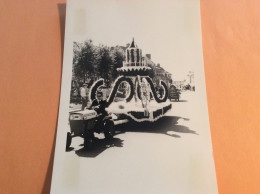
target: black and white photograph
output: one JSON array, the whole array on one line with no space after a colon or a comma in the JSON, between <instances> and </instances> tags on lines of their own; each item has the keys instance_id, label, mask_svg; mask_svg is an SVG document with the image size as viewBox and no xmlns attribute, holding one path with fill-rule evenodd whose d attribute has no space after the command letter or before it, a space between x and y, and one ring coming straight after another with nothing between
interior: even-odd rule
<instances>
[{"instance_id":1,"label":"black and white photograph","mask_svg":"<svg viewBox=\"0 0 260 194\"><path fill-rule=\"evenodd\" d=\"M208 113L202 49L200 14L200 0L137 1L97 0L75 1L69 0L67 4L65 38L61 92L51 193L196 193L201 194L218 193L212 148Z\"/></svg>"}]
</instances>

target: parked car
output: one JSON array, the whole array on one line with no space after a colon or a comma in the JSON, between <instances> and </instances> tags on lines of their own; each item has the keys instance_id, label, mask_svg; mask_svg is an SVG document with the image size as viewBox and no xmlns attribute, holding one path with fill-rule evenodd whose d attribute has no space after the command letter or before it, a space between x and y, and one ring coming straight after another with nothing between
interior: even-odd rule
<instances>
[{"instance_id":1,"label":"parked car","mask_svg":"<svg viewBox=\"0 0 260 194\"><path fill-rule=\"evenodd\" d=\"M180 90L177 89L176 86L172 85L169 87L169 90L168 97L170 101L174 99L175 101L179 101L180 97Z\"/></svg>"}]
</instances>

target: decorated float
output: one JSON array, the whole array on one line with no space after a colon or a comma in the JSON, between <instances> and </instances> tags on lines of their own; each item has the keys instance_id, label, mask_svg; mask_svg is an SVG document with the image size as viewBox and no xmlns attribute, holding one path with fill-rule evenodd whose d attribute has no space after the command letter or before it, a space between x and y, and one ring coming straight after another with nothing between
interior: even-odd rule
<instances>
[{"instance_id":1,"label":"decorated float","mask_svg":"<svg viewBox=\"0 0 260 194\"><path fill-rule=\"evenodd\" d=\"M165 82L161 80L160 82L160 86L163 90L163 94L159 95L155 88L152 80L149 76L149 73L153 70L145 64L142 55L142 50L138 48L133 38L132 42L128 47L125 52L125 61L123 62L123 66L117 69L120 76L115 80L111 90L110 94L106 100L106 109L108 113L112 113L118 116L119 119L126 119L131 120L137 122L145 122L143 121L153 122L164 116L166 112L170 110L172 106L168 99L168 91L167 86ZM104 84L104 79L100 79L94 82L90 90L89 97L91 101L95 100L97 92ZM115 100L117 94L120 89L121 91L123 87L124 98L119 101Z\"/></svg>"},{"instance_id":2,"label":"decorated float","mask_svg":"<svg viewBox=\"0 0 260 194\"><path fill-rule=\"evenodd\" d=\"M86 108L85 110L70 112L69 123L70 121L70 132L67 133L67 139L66 148L69 149L73 137L79 136L84 138L84 148L89 149L91 148L94 141L94 133L104 133L106 139L112 138L115 132L115 126L126 123L130 121L139 122L154 122L165 115L172 107L172 106L168 99L168 91L166 83L160 80L160 86L163 90L162 94L157 93L152 80L149 76L149 74L152 69L145 64L142 57L142 50L138 48L133 39L130 46L125 50L126 60L123 64L123 66L117 69L120 76L115 80L110 93L107 99L100 100L100 90L104 85L104 79L100 79L93 83L89 93L89 98L92 104L93 100L100 102L100 106L95 109L90 109ZM101 109L106 111L100 111Z\"/></svg>"}]
</instances>

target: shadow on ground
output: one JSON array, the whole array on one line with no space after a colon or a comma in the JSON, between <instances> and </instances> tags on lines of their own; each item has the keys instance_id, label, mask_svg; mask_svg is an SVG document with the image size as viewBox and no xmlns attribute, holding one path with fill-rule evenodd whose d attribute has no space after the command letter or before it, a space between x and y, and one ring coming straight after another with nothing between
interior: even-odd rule
<instances>
[{"instance_id":1,"label":"shadow on ground","mask_svg":"<svg viewBox=\"0 0 260 194\"><path fill-rule=\"evenodd\" d=\"M90 150L86 150L82 147L81 149L75 151L76 154L81 157L95 157L101 153L105 150L114 147L123 147L123 140L119 139L121 138L114 138L110 140L102 139L95 138L94 144L92 149ZM84 144L80 145L83 146L83 145Z\"/></svg>"},{"instance_id":2,"label":"shadow on ground","mask_svg":"<svg viewBox=\"0 0 260 194\"><path fill-rule=\"evenodd\" d=\"M176 101L178 100L173 100L170 102L178 102L176 103L181 102L189 102L186 100L182 100Z\"/></svg>"},{"instance_id":3,"label":"shadow on ground","mask_svg":"<svg viewBox=\"0 0 260 194\"><path fill-rule=\"evenodd\" d=\"M157 122L152 123L146 122L142 123L132 122L128 123L124 128L128 130L124 130L122 127L120 130L122 132L132 132L151 133L156 133L168 135L173 137L180 138L181 136L175 133L187 133L199 135L195 132L197 131L190 130L187 126L179 125L178 126L178 122L181 118L182 119L186 121L189 121L189 119L180 117L170 116L165 116L157 121Z\"/></svg>"},{"instance_id":4,"label":"shadow on ground","mask_svg":"<svg viewBox=\"0 0 260 194\"><path fill-rule=\"evenodd\" d=\"M186 120L184 121L189 121L189 119L180 117L168 116L166 116L153 123L146 122L140 123L134 122L130 122L119 127L117 127L115 137L111 140L101 139L95 138L95 143L94 141L93 149L89 150L85 150L83 147L80 149L75 151L76 154L80 157L95 157L107 149L109 149L115 147L123 147L123 140L119 138L117 138L117 135L124 133L133 132L144 133L148 133L165 134L165 135L177 138L181 138L180 134L183 133L187 133L194 134L198 135L195 131L191 130L187 127L182 125L178 125L178 121L181 119ZM73 151L74 149L73 147L66 151Z\"/></svg>"}]
</instances>

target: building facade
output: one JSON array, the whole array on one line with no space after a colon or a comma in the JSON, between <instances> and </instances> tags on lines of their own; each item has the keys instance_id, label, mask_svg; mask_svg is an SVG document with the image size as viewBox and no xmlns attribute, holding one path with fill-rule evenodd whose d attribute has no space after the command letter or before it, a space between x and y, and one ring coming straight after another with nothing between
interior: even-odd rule
<instances>
[{"instance_id":1,"label":"building facade","mask_svg":"<svg viewBox=\"0 0 260 194\"><path fill-rule=\"evenodd\" d=\"M182 90L184 89L185 85L185 80L181 81L173 81L172 85L173 83L174 87L175 85L177 89Z\"/></svg>"},{"instance_id":2,"label":"building facade","mask_svg":"<svg viewBox=\"0 0 260 194\"><path fill-rule=\"evenodd\" d=\"M154 75L152 76L153 82L157 85L159 85L159 81L162 80L166 83L168 87L172 84L172 74L168 72L163 68L159 65L161 64L155 64L151 59L151 54L146 54L143 58L144 64L152 68Z\"/></svg>"}]
</instances>

